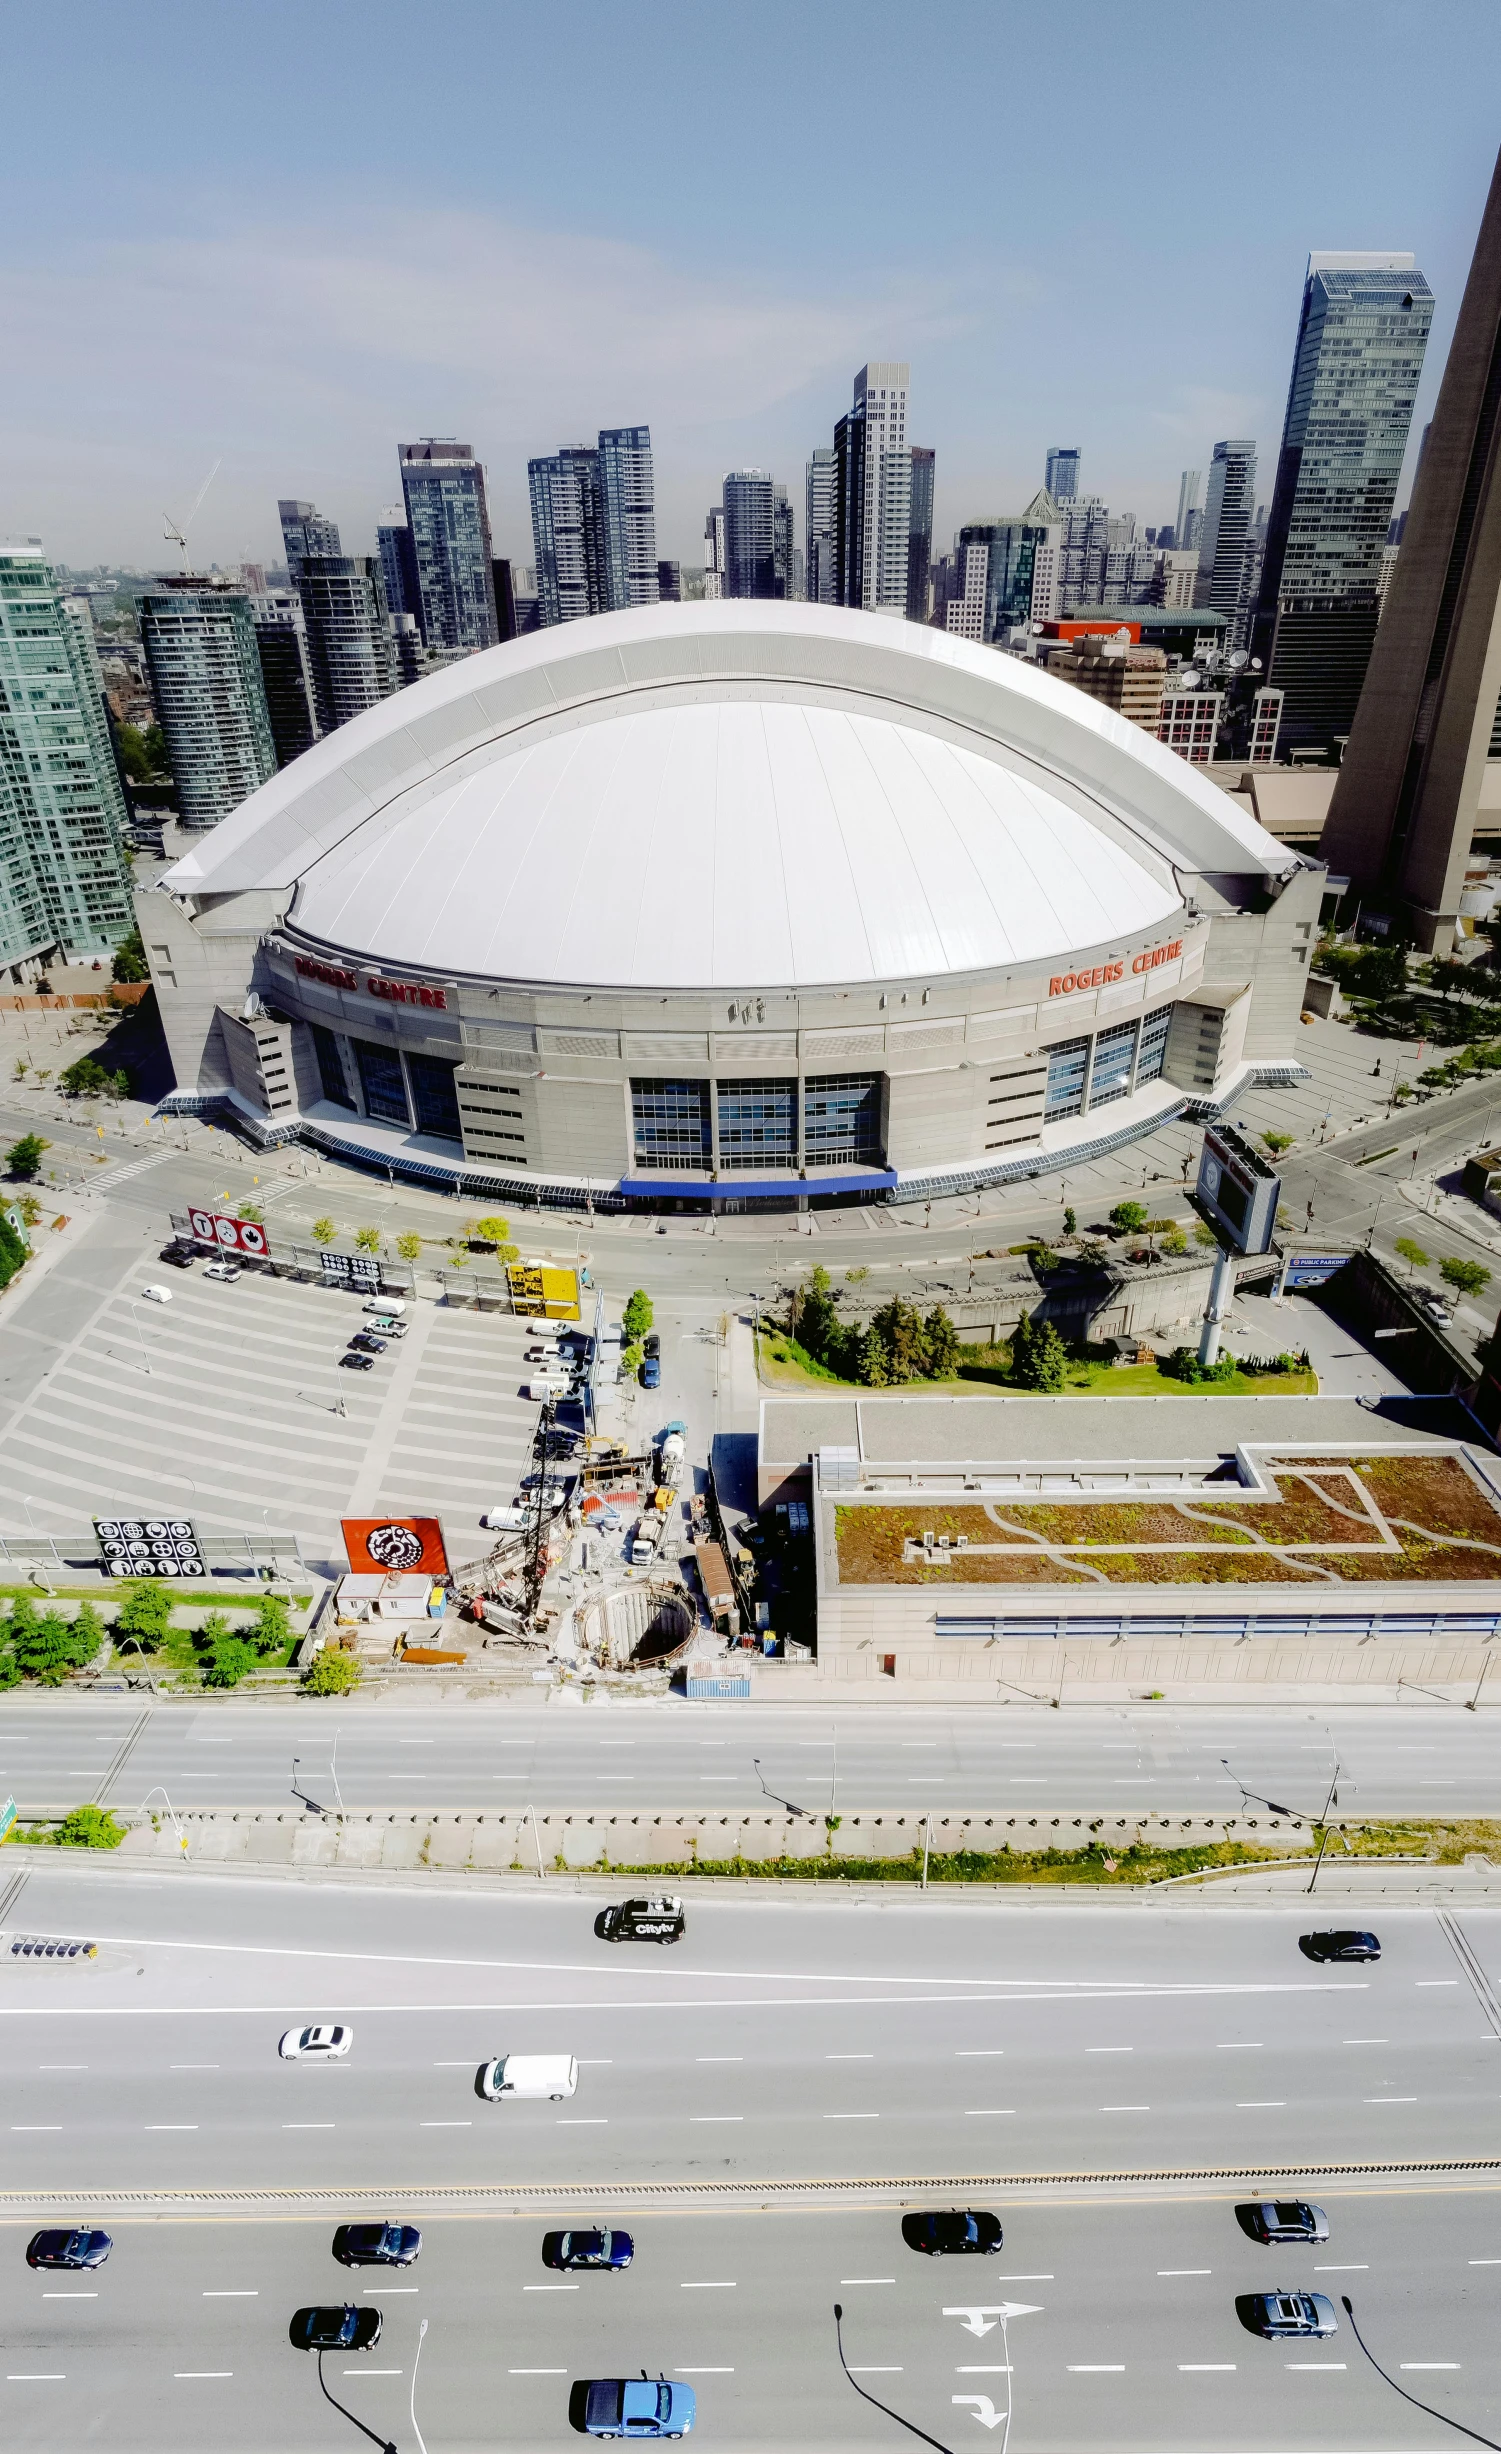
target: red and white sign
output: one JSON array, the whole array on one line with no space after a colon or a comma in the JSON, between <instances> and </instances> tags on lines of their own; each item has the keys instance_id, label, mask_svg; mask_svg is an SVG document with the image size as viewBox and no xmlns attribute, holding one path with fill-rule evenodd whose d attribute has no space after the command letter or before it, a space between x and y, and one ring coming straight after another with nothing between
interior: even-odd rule
<instances>
[{"instance_id":1,"label":"red and white sign","mask_svg":"<svg viewBox=\"0 0 1501 2454\"><path fill-rule=\"evenodd\" d=\"M417 1005L431 1009L448 1010L446 989L431 984L395 980L378 973L361 974L350 967L299 954L295 958L296 969L302 975L348 991L363 986L365 992L388 1002Z\"/></svg>"},{"instance_id":2,"label":"red and white sign","mask_svg":"<svg viewBox=\"0 0 1501 2454\"><path fill-rule=\"evenodd\" d=\"M340 1520L351 1572L357 1575L400 1573L419 1573L440 1577L447 1575L448 1564L441 1524L435 1517Z\"/></svg>"},{"instance_id":3,"label":"red and white sign","mask_svg":"<svg viewBox=\"0 0 1501 2454\"><path fill-rule=\"evenodd\" d=\"M262 1259L268 1256L269 1242L266 1228L260 1223L192 1209L188 1213L190 1227L195 1240L252 1258Z\"/></svg>"},{"instance_id":4,"label":"red and white sign","mask_svg":"<svg viewBox=\"0 0 1501 2454\"><path fill-rule=\"evenodd\" d=\"M1108 985L1122 978L1125 970L1124 957L1091 968L1087 967L1049 978L1049 998ZM1181 936L1146 950L1136 956L1130 966L1132 973L1138 975L1177 958L1184 951Z\"/></svg>"}]
</instances>

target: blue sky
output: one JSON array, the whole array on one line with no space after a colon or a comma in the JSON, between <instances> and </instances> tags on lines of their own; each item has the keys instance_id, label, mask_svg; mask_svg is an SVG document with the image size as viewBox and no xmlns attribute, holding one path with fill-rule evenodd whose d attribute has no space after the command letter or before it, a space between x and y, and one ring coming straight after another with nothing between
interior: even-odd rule
<instances>
[{"instance_id":1,"label":"blue sky","mask_svg":"<svg viewBox=\"0 0 1501 2454\"><path fill-rule=\"evenodd\" d=\"M1262 497L1269 492L1308 247L1411 247L1439 302L1413 438L1432 403L1501 133L1501 7L1489 0L1275 0L1255 10L1120 7L1119 0L859 1L584 0L398 9L384 0L165 0L49 9L12 0L3 20L7 137L0 180L0 533L39 534L61 560L160 564L163 508L183 516L215 459L223 462L191 534L196 558L274 557L278 494L307 494L341 522L346 550L372 550L375 518L396 493L396 442L429 432L470 439L489 467L496 550L530 559L525 460L612 423L649 420L656 452L660 551L700 560L703 514L727 466L770 466L799 502L807 451L828 439L866 357L911 359L914 438L937 447L937 532L1030 497L1049 442L1081 445L1085 486L1153 524L1174 514L1179 474L1228 433L1260 438Z\"/></svg>"}]
</instances>

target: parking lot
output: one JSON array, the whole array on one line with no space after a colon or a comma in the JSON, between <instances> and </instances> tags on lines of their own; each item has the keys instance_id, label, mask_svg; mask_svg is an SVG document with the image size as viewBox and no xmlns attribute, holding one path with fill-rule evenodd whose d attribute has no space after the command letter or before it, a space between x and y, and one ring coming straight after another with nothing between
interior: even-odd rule
<instances>
[{"instance_id":1,"label":"parking lot","mask_svg":"<svg viewBox=\"0 0 1501 2454\"><path fill-rule=\"evenodd\" d=\"M157 1258L164 1237L113 1211L101 1213L57 1266L6 1304L0 1396L0 1532L81 1532L93 1516L173 1510L194 1517L207 1534L296 1533L313 1563L338 1550L338 1518L347 1514L430 1512L445 1520L455 1561L481 1551L480 1512L511 1495L528 1459L538 1408L521 1397L527 1336L522 1322L414 1301L406 1311L407 1331L364 1374L339 1366L349 1338L365 1324L359 1295L244 1273L233 1285L208 1282L202 1265L180 1271ZM171 1301L159 1305L141 1295L147 1283L169 1287Z\"/></svg>"}]
</instances>

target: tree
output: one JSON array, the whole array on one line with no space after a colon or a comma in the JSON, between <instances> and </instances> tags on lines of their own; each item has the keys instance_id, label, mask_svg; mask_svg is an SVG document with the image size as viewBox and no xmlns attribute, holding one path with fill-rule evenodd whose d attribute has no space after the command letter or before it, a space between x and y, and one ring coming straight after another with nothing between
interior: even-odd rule
<instances>
[{"instance_id":1,"label":"tree","mask_svg":"<svg viewBox=\"0 0 1501 2454\"><path fill-rule=\"evenodd\" d=\"M1395 1240L1394 1249L1399 1256L1409 1264L1410 1271L1430 1267L1430 1255L1411 1237L1400 1237Z\"/></svg>"},{"instance_id":2,"label":"tree","mask_svg":"<svg viewBox=\"0 0 1501 2454\"><path fill-rule=\"evenodd\" d=\"M263 1223L263 1211L258 1205L251 1203L241 1203L238 1207L238 1214L240 1218L246 1221L257 1223Z\"/></svg>"},{"instance_id":3,"label":"tree","mask_svg":"<svg viewBox=\"0 0 1501 2454\"><path fill-rule=\"evenodd\" d=\"M623 1311L622 1324L627 1340L640 1340L652 1328L654 1316L652 1301L643 1288L632 1291Z\"/></svg>"},{"instance_id":4,"label":"tree","mask_svg":"<svg viewBox=\"0 0 1501 2454\"><path fill-rule=\"evenodd\" d=\"M930 1378L943 1379L952 1377L957 1369L961 1351L960 1341L952 1320L941 1306L936 1306L928 1315L924 1324L927 1353L927 1373Z\"/></svg>"},{"instance_id":5,"label":"tree","mask_svg":"<svg viewBox=\"0 0 1501 2454\"><path fill-rule=\"evenodd\" d=\"M870 1387L883 1387L889 1384L890 1374L885 1346L877 1327L872 1323L867 1328L861 1342L858 1366L858 1376L861 1383Z\"/></svg>"},{"instance_id":6,"label":"tree","mask_svg":"<svg viewBox=\"0 0 1501 2454\"><path fill-rule=\"evenodd\" d=\"M334 1221L327 1216L316 1219L312 1224L311 1233L314 1240L320 1247L326 1247L332 1244L338 1232Z\"/></svg>"},{"instance_id":7,"label":"tree","mask_svg":"<svg viewBox=\"0 0 1501 2454\"><path fill-rule=\"evenodd\" d=\"M267 1592L259 1598L255 1623L241 1634L261 1657L272 1657L285 1651L292 1637L287 1602L279 1596Z\"/></svg>"},{"instance_id":8,"label":"tree","mask_svg":"<svg viewBox=\"0 0 1501 2454\"><path fill-rule=\"evenodd\" d=\"M126 1836L126 1827L118 1823L108 1810L86 1804L73 1809L59 1824L57 1837L60 1845L91 1848L117 1848Z\"/></svg>"},{"instance_id":9,"label":"tree","mask_svg":"<svg viewBox=\"0 0 1501 2454\"><path fill-rule=\"evenodd\" d=\"M1444 1281L1463 1294L1479 1295L1488 1283L1492 1274L1489 1269L1475 1261L1461 1258L1445 1258L1440 1265L1440 1275Z\"/></svg>"},{"instance_id":10,"label":"tree","mask_svg":"<svg viewBox=\"0 0 1501 2454\"><path fill-rule=\"evenodd\" d=\"M381 1240L380 1230L372 1226L365 1226L357 1230L354 1239L357 1249L368 1254L374 1254L379 1251Z\"/></svg>"},{"instance_id":11,"label":"tree","mask_svg":"<svg viewBox=\"0 0 1501 2454\"><path fill-rule=\"evenodd\" d=\"M1125 1200L1116 1204L1109 1213L1109 1222L1120 1234L1127 1235L1139 1232L1144 1225L1148 1215L1146 1206L1137 1200Z\"/></svg>"},{"instance_id":12,"label":"tree","mask_svg":"<svg viewBox=\"0 0 1501 2454\"><path fill-rule=\"evenodd\" d=\"M140 983L149 980L150 974L140 929L137 924L114 950L111 967L113 979L119 984Z\"/></svg>"},{"instance_id":13,"label":"tree","mask_svg":"<svg viewBox=\"0 0 1501 2454\"><path fill-rule=\"evenodd\" d=\"M113 1635L118 1649L122 1640L133 1642L139 1653L154 1650L169 1633L172 1621L172 1600L166 1588L152 1579L132 1581L114 1620Z\"/></svg>"},{"instance_id":14,"label":"tree","mask_svg":"<svg viewBox=\"0 0 1501 2454\"><path fill-rule=\"evenodd\" d=\"M81 1668L89 1667L98 1656L105 1637L104 1623L94 1605L86 1600L80 1604L72 1623L73 1655L74 1665Z\"/></svg>"},{"instance_id":15,"label":"tree","mask_svg":"<svg viewBox=\"0 0 1501 2454\"><path fill-rule=\"evenodd\" d=\"M867 1266L857 1264L847 1268L844 1273L846 1283L857 1286L865 1283L869 1277L869 1270Z\"/></svg>"},{"instance_id":16,"label":"tree","mask_svg":"<svg viewBox=\"0 0 1501 2454\"><path fill-rule=\"evenodd\" d=\"M1066 1206L1064 1210L1062 1233L1065 1238L1070 1238L1075 1235L1077 1228L1076 1211L1071 1207Z\"/></svg>"},{"instance_id":17,"label":"tree","mask_svg":"<svg viewBox=\"0 0 1501 2454\"><path fill-rule=\"evenodd\" d=\"M396 1238L396 1250L400 1258L411 1265L421 1258L423 1243L421 1236L413 1232L406 1232Z\"/></svg>"},{"instance_id":18,"label":"tree","mask_svg":"<svg viewBox=\"0 0 1501 2454\"><path fill-rule=\"evenodd\" d=\"M1402 993L1408 985L1406 952L1399 944L1366 948L1346 975L1347 986L1355 993L1376 1001L1387 1001Z\"/></svg>"},{"instance_id":19,"label":"tree","mask_svg":"<svg viewBox=\"0 0 1501 2454\"><path fill-rule=\"evenodd\" d=\"M1266 1148L1276 1157L1291 1147L1294 1139L1291 1134L1275 1130L1266 1130L1261 1137Z\"/></svg>"},{"instance_id":20,"label":"tree","mask_svg":"<svg viewBox=\"0 0 1501 2454\"><path fill-rule=\"evenodd\" d=\"M1068 1357L1061 1336L1050 1322L1035 1323L1023 1314L1011 1341L1013 1378L1019 1386L1041 1393L1058 1393L1064 1386Z\"/></svg>"},{"instance_id":21,"label":"tree","mask_svg":"<svg viewBox=\"0 0 1501 2454\"><path fill-rule=\"evenodd\" d=\"M27 1260L27 1248L21 1236L13 1229L8 1218L0 1213L0 1287L7 1285Z\"/></svg>"},{"instance_id":22,"label":"tree","mask_svg":"<svg viewBox=\"0 0 1501 2454\"><path fill-rule=\"evenodd\" d=\"M59 1076L59 1085L65 1096L74 1097L96 1095L118 1100L128 1096L130 1089L129 1076L123 1071L107 1071L94 1057L82 1057L64 1069Z\"/></svg>"},{"instance_id":23,"label":"tree","mask_svg":"<svg viewBox=\"0 0 1501 2454\"><path fill-rule=\"evenodd\" d=\"M58 1611L50 1610L17 1627L14 1614L12 1624L12 1647L16 1661L23 1674L43 1684L53 1685L63 1683L73 1665L73 1632L70 1624Z\"/></svg>"},{"instance_id":24,"label":"tree","mask_svg":"<svg viewBox=\"0 0 1501 2454\"><path fill-rule=\"evenodd\" d=\"M26 1133L6 1153L6 1168L11 1177L24 1181L34 1180L39 1172L43 1156L51 1146L50 1142L35 1133Z\"/></svg>"},{"instance_id":25,"label":"tree","mask_svg":"<svg viewBox=\"0 0 1501 2454\"><path fill-rule=\"evenodd\" d=\"M144 729L144 747L154 775L165 776L171 773L165 733L159 724L153 724Z\"/></svg>"},{"instance_id":26,"label":"tree","mask_svg":"<svg viewBox=\"0 0 1501 2454\"><path fill-rule=\"evenodd\" d=\"M492 1246L499 1246L508 1243L510 1238L509 1220L497 1215L489 1215L475 1222L472 1232L472 1240Z\"/></svg>"},{"instance_id":27,"label":"tree","mask_svg":"<svg viewBox=\"0 0 1501 2454\"><path fill-rule=\"evenodd\" d=\"M123 723L117 727L116 736L124 769L129 780L133 782L144 782L150 777L152 770L143 730L131 724Z\"/></svg>"},{"instance_id":28,"label":"tree","mask_svg":"<svg viewBox=\"0 0 1501 2454\"><path fill-rule=\"evenodd\" d=\"M305 1692L316 1695L335 1695L347 1693L359 1683L362 1674L361 1663L356 1655L325 1645L315 1655L301 1683Z\"/></svg>"}]
</instances>

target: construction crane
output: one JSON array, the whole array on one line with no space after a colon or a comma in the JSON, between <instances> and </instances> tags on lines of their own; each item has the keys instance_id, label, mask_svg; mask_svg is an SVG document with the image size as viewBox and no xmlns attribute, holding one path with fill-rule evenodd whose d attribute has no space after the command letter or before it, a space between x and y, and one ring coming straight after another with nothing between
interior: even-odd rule
<instances>
[{"instance_id":1,"label":"construction crane","mask_svg":"<svg viewBox=\"0 0 1501 2454\"><path fill-rule=\"evenodd\" d=\"M547 1471L557 1402L550 1401L542 1408L533 1441L533 1487L528 1495L524 1526L497 1543L484 1559L468 1563L452 1573L453 1590L472 1602L509 1584L514 1589L496 1596L499 1608L515 1621L507 1632L522 1638L535 1637L542 1587L547 1569L551 1487Z\"/></svg>"},{"instance_id":2,"label":"construction crane","mask_svg":"<svg viewBox=\"0 0 1501 2454\"><path fill-rule=\"evenodd\" d=\"M183 572L188 570L187 532L195 520L210 487L222 464L222 455L216 461L201 485L186 521L179 526L170 512L164 512L165 528L164 533L165 541L176 544L181 554Z\"/></svg>"}]
</instances>

